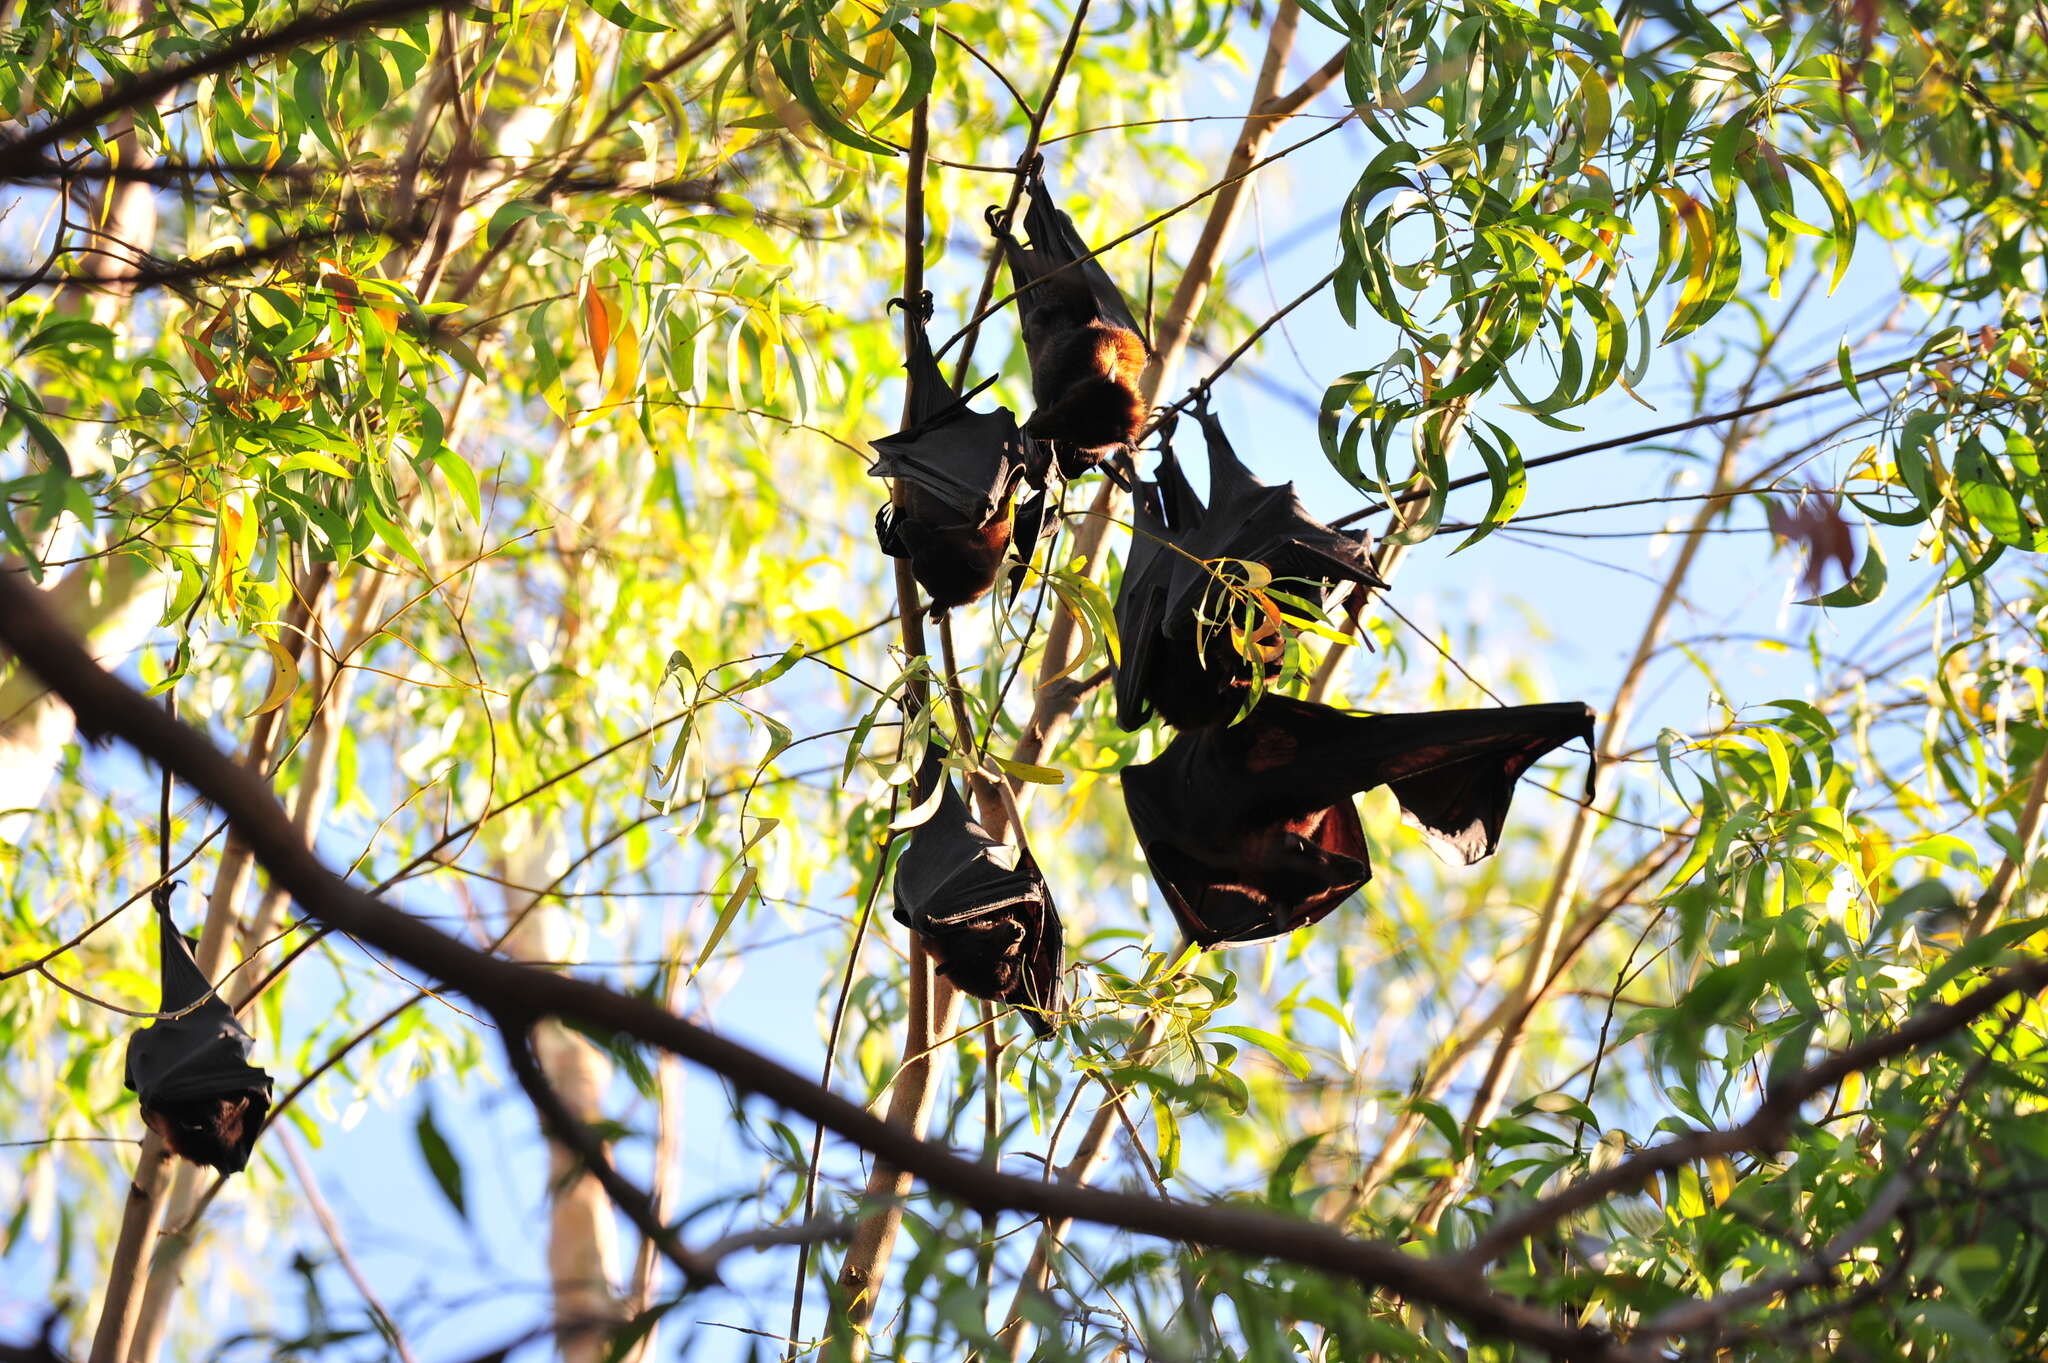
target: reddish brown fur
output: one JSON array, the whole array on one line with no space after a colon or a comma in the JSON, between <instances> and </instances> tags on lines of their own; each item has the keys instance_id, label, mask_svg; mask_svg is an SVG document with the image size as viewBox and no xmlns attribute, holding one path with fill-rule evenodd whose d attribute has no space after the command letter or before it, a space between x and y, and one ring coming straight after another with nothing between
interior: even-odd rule
<instances>
[{"instance_id":1,"label":"reddish brown fur","mask_svg":"<svg viewBox=\"0 0 2048 1363\"><path fill-rule=\"evenodd\" d=\"M901 483L894 524L895 535L910 558L912 575L930 599L932 615L973 602L988 593L999 575L1012 538L1012 508L1007 501L986 526L935 523L917 513L945 510L907 483Z\"/></svg>"},{"instance_id":2,"label":"reddish brown fur","mask_svg":"<svg viewBox=\"0 0 2048 1363\"><path fill-rule=\"evenodd\" d=\"M1135 333L1096 316L1093 300L1079 279L1056 274L1043 280L1027 297L1023 331L1032 370L1032 390L1038 408L1024 428L1037 438L1064 442L1085 450L1100 450L1135 441L1144 424L1145 408L1137 387L1148 357L1143 341Z\"/></svg>"}]
</instances>

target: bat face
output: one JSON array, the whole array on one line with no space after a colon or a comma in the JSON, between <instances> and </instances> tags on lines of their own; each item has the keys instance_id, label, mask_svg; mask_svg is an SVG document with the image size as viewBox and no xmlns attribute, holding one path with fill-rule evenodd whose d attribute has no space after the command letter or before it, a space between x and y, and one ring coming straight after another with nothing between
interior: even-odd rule
<instances>
[{"instance_id":1,"label":"bat face","mask_svg":"<svg viewBox=\"0 0 2048 1363\"><path fill-rule=\"evenodd\" d=\"M160 1107L142 1106L143 1120L175 1154L195 1164L210 1167L226 1175L244 1170L269 1108L268 1094L251 1090L232 1098L167 1099Z\"/></svg>"},{"instance_id":2,"label":"bat face","mask_svg":"<svg viewBox=\"0 0 2048 1363\"><path fill-rule=\"evenodd\" d=\"M1048 889L1027 849L1012 850L990 836L970 816L963 800L934 759L926 769L947 785L931 817L914 829L896 868L894 917L920 935L939 972L968 994L1017 1007L1039 1037L1055 1030L1049 1016L1062 1008L1060 961L1062 927Z\"/></svg>"},{"instance_id":3,"label":"bat face","mask_svg":"<svg viewBox=\"0 0 2048 1363\"><path fill-rule=\"evenodd\" d=\"M1576 737L1591 742L1593 712L1578 703L1390 715L1360 715L1278 696L1266 696L1239 724L1184 731L1152 762L1127 767L1122 774L1126 802L1141 848L1184 932L1205 947L1268 939L1319 920L1370 879L1371 863L1352 796L1379 785L1390 785L1406 816L1452 858L1467 864L1492 852L1499 838L1515 782L1537 759Z\"/></svg>"}]
</instances>

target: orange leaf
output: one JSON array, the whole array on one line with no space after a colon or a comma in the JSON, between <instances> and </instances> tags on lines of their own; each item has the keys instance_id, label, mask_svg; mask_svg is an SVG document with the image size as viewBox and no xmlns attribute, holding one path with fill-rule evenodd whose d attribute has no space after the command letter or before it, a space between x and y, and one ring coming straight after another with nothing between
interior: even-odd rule
<instances>
[{"instance_id":1,"label":"orange leaf","mask_svg":"<svg viewBox=\"0 0 2048 1363\"><path fill-rule=\"evenodd\" d=\"M587 342L593 354L596 368L601 373L608 357L612 330L612 312L599 290L586 283L583 292L585 330Z\"/></svg>"}]
</instances>

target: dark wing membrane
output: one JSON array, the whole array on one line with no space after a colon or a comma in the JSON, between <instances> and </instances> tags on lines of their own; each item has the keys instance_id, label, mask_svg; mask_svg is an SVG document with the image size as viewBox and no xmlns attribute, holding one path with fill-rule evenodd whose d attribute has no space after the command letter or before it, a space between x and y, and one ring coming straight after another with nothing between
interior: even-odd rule
<instances>
[{"instance_id":1,"label":"dark wing membrane","mask_svg":"<svg viewBox=\"0 0 2048 1363\"><path fill-rule=\"evenodd\" d=\"M958 516L957 524L975 528L984 525L998 512L1023 471L1015 419L1007 409L981 414L962 408L954 417L923 431L907 430L869 442L877 457L869 471L871 476L911 482Z\"/></svg>"},{"instance_id":2,"label":"dark wing membrane","mask_svg":"<svg viewBox=\"0 0 2048 1363\"><path fill-rule=\"evenodd\" d=\"M906 324L907 428L870 442L877 456L869 475L910 484L956 515L948 524L979 528L998 513L1024 469L1024 452L1013 412L1000 408L990 413L973 412L947 381L933 358L923 320L913 311Z\"/></svg>"},{"instance_id":3,"label":"dark wing membrane","mask_svg":"<svg viewBox=\"0 0 2048 1363\"><path fill-rule=\"evenodd\" d=\"M1177 670L1199 670L1192 649L1193 630L1173 630L1167 603L1186 559L1184 543L1199 534L1205 515L1204 506L1187 481L1169 440L1162 441L1157 480L1138 482L1134 492L1133 537L1114 610L1120 644L1115 683L1118 725L1130 732L1142 727L1156 710L1179 712L1171 694L1162 707L1161 691L1177 692L1187 680L1171 675Z\"/></svg>"},{"instance_id":4,"label":"dark wing membrane","mask_svg":"<svg viewBox=\"0 0 2048 1363\"><path fill-rule=\"evenodd\" d=\"M896 918L921 936L939 971L961 989L976 996L1019 1007L1038 1036L1054 1031L1049 1016L1062 1007L1060 963L1062 927L1045 882L1027 851L1018 852L1014 867L1003 864L1010 851L973 820L953 783L928 758L926 771L946 784L933 814L913 831L895 872Z\"/></svg>"},{"instance_id":5,"label":"dark wing membrane","mask_svg":"<svg viewBox=\"0 0 2048 1363\"><path fill-rule=\"evenodd\" d=\"M1554 703L1478 710L1375 716L1387 753L1380 770L1404 812L1445 859L1469 865L1493 853L1498 844L1515 784L1534 762L1574 739L1593 744L1595 713L1583 703ZM1592 797L1589 765L1587 799Z\"/></svg>"},{"instance_id":6,"label":"dark wing membrane","mask_svg":"<svg viewBox=\"0 0 2048 1363\"><path fill-rule=\"evenodd\" d=\"M247 1062L255 1042L225 1001L214 995L185 938L178 933L167 912L159 912L162 1013L179 1015L160 1019L130 1037L124 1075L151 1125L162 1131L178 1153L226 1172L241 1170L268 1109L273 1081L265 1071Z\"/></svg>"},{"instance_id":7,"label":"dark wing membrane","mask_svg":"<svg viewBox=\"0 0 2048 1363\"><path fill-rule=\"evenodd\" d=\"M1114 683L1118 724L1127 731L1136 731L1148 721L1153 710L1150 692L1153 669L1160 663L1160 639L1170 567L1164 560L1171 533L1164 519L1157 484L1140 481L1133 494L1133 534L1113 610L1119 645Z\"/></svg>"},{"instance_id":8,"label":"dark wing membrane","mask_svg":"<svg viewBox=\"0 0 2048 1363\"><path fill-rule=\"evenodd\" d=\"M1271 486L1254 476L1238 457L1205 399L1195 410L1205 435L1210 473L1209 512L1203 534L1191 548L1200 559L1232 558L1262 564L1297 594L1319 601L1335 584L1347 582L1380 589L1387 585L1371 565L1369 541L1363 536L1335 531L1310 516L1289 483ZM1198 609L1211 579L1197 563L1187 563L1168 608L1175 620Z\"/></svg>"},{"instance_id":9,"label":"dark wing membrane","mask_svg":"<svg viewBox=\"0 0 2048 1363\"><path fill-rule=\"evenodd\" d=\"M1056 272L1079 277L1094 302L1097 317L1132 332L1149 343L1130 306L1097 257L1090 255L1090 248L1082 240L1070 217L1058 207L1041 175L1033 175L1024 221L1030 247L1021 246L1006 232L1003 237L1005 253L1011 268L1013 288L1019 289ZM1029 308L1028 293L1021 305Z\"/></svg>"},{"instance_id":10,"label":"dark wing membrane","mask_svg":"<svg viewBox=\"0 0 2048 1363\"><path fill-rule=\"evenodd\" d=\"M1125 770L1123 782L1127 808L1149 866L1184 934L1205 947L1234 945L1274 937L1318 921L1371 879L1370 860L1356 810L1348 799L1301 814L1216 823L1207 804L1215 799L1212 783L1234 774L1198 761L1177 763L1164 759Z\"/></svg>"},{"instance_id":11,"label":"dark wing membrane","mask_svg":"<svg viewBox=\"0 0 2048 1363\"><path fill-rule=\"evenodd\" d=\"M925 295L919 311L909 312L906 324L906 417L912 429L924 428L959 403L958 395L937 364L923 318L929 311L929 295Z\"/></svg>"},{"instance_id":12,"label":"dark wing membrane","mask_svg":"<svg viewBox=\"0 0 2048 1363\"><path fill-rule=\"evenodd\" d=\"M1127 804L1142 850L1185 931L1206 946L1271 937L1318 920L1370 878L1370 863L1352 797L1378 785L1390 785L1405 812L1437 844L1468 864L1495 850L1516 781L1537 759L1576 737L1592 742L1593 714L1581 703L1390 715L1362 715L1269 694L1239 724L1182 731L1155 762L1127 767L1122 775Z\"/></svg>"},{"instance_id":13,"label":"dark wing membrane","mask_svg":"<svg viewBox=\"0 0 2048 1363\"><path fill-rule=\"evenodd\" d=\"M1218 580L1219 560L1259 563L1273 574L1279 591L1321 604L1336 583L1385 586L1372 567L1366 540L1329 529L1309 516L1289 484L1274 486L1261 482L1240 462L1204 400L1197 410L1207 445L1211 489L1205 510L1167 451L1152 509L1140 504L1136 533L1166 540L1170 548L1145 557L1134 543L1131 560L1147 570L1141 575L1126 574L1132 622L1119 619L1123 648L1135 661L1118 672L1119 724L1136 729L1154 714L1179 727L1200 727L1232 719L1247 699L1258 663L1241 652L1231 638L1232 601ZM1278 658L1263 663L1268 680L1279 674ZM1142 634L1133 634L1139 604L1144 606ZM1170 532L1160 537L1155 524L1163 520Z\"/></svg>"}]
</instances>

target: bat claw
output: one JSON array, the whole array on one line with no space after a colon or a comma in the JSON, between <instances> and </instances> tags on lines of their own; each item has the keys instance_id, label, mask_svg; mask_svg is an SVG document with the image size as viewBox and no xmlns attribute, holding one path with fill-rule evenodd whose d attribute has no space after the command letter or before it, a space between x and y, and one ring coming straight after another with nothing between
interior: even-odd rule
<instances>
[{"instance_id":1,"label":"bat claw","mask_svg":"<svg viewBox=\"0 0 2048 1363\"><path fill-rule=\"evenodd\" d=\"M915 314L921 322L930 322L934 313L933 293L929 290L923 290L917 297L914 309L911 300L902 297L890 298L885 306L885 312L900 307Z\"/></svg>"}]
</instances>

